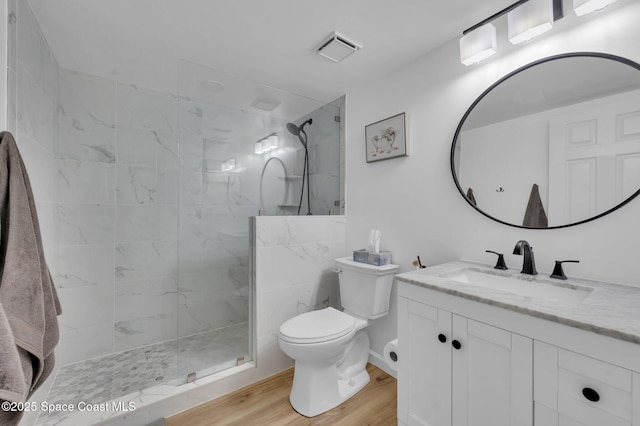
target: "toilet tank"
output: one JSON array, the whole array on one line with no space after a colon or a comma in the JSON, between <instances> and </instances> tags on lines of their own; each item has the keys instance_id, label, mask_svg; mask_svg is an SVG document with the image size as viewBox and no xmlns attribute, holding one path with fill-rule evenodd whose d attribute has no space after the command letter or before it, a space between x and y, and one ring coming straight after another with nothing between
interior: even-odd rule
<instances>
[{"instance_id":1,"label":"toilet tank","mask_svg":"<svg viewBox=\"0 0 640 426\"><path fill-rule=\"evenodd\" d=\"M390 301L390 295L394 277L399 267L391 264L378 266L355 262L349 257L335 259L339 277L340 295L341 303L344 309L363 318L374 319L382 317L388 314Z\"/></svg>"}]
</instances>

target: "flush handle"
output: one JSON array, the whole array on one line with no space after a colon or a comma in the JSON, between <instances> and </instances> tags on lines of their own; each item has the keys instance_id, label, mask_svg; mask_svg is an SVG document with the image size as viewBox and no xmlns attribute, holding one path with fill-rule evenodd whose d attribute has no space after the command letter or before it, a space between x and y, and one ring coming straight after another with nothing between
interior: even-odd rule
<instances>
[{"instance_id":1,"label":"flush handle","mask_svg":"<svg viewBox=\"0 0 640 426\"><path fill-rule=\"evenodd\" d=\"M584 387L582 391L583 396L588 400L592 402L598 402L600 399L598 392L591 388L587 387Z\"/></svg>"}]
</instances>

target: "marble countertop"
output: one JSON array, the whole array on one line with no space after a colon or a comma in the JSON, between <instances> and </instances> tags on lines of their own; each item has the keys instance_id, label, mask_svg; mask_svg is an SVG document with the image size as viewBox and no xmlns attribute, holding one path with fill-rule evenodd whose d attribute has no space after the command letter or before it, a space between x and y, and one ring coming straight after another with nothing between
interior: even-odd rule
<instances>
[{"instance_id":1,"label":"marble countertop","mask_svg":"<svg viewBox=\"0 0 640 426\"><path fill-rule=\"evenodd\" d=\"M559 280L551 279L545 273L534 276L525 275L513 269L504 271L496 270L491 266L467 261L456 261L396 275L397 280L403 282L503 308L627 341L640 344L640 287L635 287L578 279ZM578 287L592 291L579 303L566 302L559 300L525 296L520 294L452 280L446 277L458 271L471 268L476 271L538 283L542 285L549 284L562 287Z\"/></svg>"}]
</instances>

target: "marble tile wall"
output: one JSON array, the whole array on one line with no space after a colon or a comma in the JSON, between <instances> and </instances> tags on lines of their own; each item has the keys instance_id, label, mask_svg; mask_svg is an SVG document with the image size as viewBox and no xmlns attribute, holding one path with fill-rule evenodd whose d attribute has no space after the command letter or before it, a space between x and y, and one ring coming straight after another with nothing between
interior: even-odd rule
<instances>
[{"instance_id":1,"label":"marble tile wall","mask_svg":"<svg viewBox=\"0 0 640 426\"><path fill-rule=\"evenodd\" d=\"M59 67L26 1L16 0L7 0L7 100L6 129L13 134L28 172L35 200L47 265L54 276L59 274L58 261L58 245L59 233L57 204L59 197L58 183L59 179L56 154L59 144L57 110L59 99ZM46 383L40 388L33 398L37 400L43 399L53 379L51 375ZM27 413L22 421L27 424L33 420L31 413Z\"/></svg>"},{"instance_id":2,"label":"marble tile wall","mask_svg":"<svg viewBox=\"0 0 640 426\"><path fill-rule=\"evenodd\" d=\"M249 317L249 217L257 214L257 183L259 171L253 154L251 140L244 134L257 124L250 119L246 120L244 111L234 111L205 102L181 97L179 106L181 147L180 178L181 182L179 228L179 334L183 336L246 322ZM230 158L235 158L237 168L229 172L221 172L222 162ZM236 124L243 119L242 127Z\"/></svg>"},{"instance_id":3,"label":"marble tile wall","mask_svg":"<svg viewBox=\"0 0 640 426\"><path fill-rule=\"evenodd\" d=\"M58 165L60 179L58 216L60 229L59 273L56 277L62 299L69 308L62 318L64 343L61 352L63 362L72 362L175 338L177 334L177 274L178 150L177 97L63 69L60 73L60 101L59 112L60 134Z\"/></svg>"},{"instance_id":4,"label":"marble tile wall","mask_svg":"<svg viewBox=\"0 0 640 426\"><path fill-rule=\"evenodd\" d=\"M58 353L60 364L65 364L110 353L114 346L114 238L116 210L115 189L116 86L113 82L60 70L60 99L58 111L60 141L58 153L59 191L58 221L60 229L58 262L60 271L54 276L64 312L60 318L61 330L61 343Z\"/></svg>"},{"instance_id":5,"label":"marble tile wall","mask_svg":"<svg viewBox=\"0 0 640 426\"><path fill-rule=\"evenodd\" d=\"M293 365L292 361L278 348L277 335L281 324L288 319L302 313L330 306L340 309L338 275L334 272L335 264L334 259L345 255L346 221L344 216L288 216L284 217L255 217L255 236L256 334L258 361L267 365L273 373Z\"/></svg>"},{"instance_id":6,"label":"marble tile wall","mask_svg":"<svg viewBox=\"0 0 640 426\"><path fill-rule=\"evenodd\" d=\"M58 143L58 126L56 110L59 96L58 77L59 67L26 2L7 0L8 21L7 36L7 130L13 133L29 174L41 227L46 259L53 274L57 271L56 250L58 234L56 205L58 197L56 151Z\"/></svg>"},{"instance_id":7,"label":"marble tile wall","mask_svg":"<svg viewBox=\"0 0 640 426\"><path fill-rule=\"evenodd\" d=\"M178 212L178 97L125 84L118 83L116 146L117 157L116 166L115 276L114 349L119 351L177 338L177 286L178 232L177 228Z\"/></svg>"}]
</instances>

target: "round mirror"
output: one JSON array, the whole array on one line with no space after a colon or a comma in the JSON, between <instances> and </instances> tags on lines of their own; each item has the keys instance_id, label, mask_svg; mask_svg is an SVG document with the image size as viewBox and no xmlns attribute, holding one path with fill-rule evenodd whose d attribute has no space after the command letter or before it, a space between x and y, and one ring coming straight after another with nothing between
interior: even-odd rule
<instances>
[{"instance_id":1,"label":"round mirror","mask_svg":"<svg viewBox=\"0 0 640 426\"><path fill-rule=\"evenodd\" d=\"M594 53L572 53L545 58L518 69L493 84L467 110L456 131L451 150L451 166L454 179L461 194L479 212L501 223L516 227L545 229L565 227L593 220L622 206L640 193L640 65L627 59L611 55Z\"/></svg>"}]
</instances>

